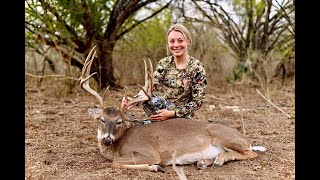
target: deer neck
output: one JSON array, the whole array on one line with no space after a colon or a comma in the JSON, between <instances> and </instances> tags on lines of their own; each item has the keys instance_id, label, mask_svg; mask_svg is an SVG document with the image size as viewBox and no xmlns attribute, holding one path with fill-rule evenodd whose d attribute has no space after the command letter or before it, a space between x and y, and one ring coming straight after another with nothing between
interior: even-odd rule
<instances>
[{"instance_id":1,"label":"deer neck","mask_svg":"<svg viewBox=\"0 0 320 180\"><path fill-rule=\"evenodd\" d=\"M121 138L123 135L127 130L130 126L127 125L127 123L123 123L123 124L119 130L118 129L115 135L115 136L119 138L116 138L115 142L118 142Z\"/></svg>"},{"instance_id":2,"label":"deer neck","mask_svg":"<svg viewBox=\"0 0 320 180\"><path fill-rule=\"evenodd\" d=\"M116 151L116 146L113 144L109 146L106 146L101 143L101 140L98 140L98 146L101 153L105 158L109 160L113 160L113 158L117 156Z\"/></svg>"}]
</instances>

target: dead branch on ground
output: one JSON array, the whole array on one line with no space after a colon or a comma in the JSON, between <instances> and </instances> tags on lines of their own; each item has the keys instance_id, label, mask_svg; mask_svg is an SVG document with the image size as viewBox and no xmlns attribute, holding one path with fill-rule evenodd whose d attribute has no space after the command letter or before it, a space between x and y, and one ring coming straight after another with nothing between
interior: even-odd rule
<instances>
[{"instance_id":1,"label":"dead branch on ground","mask_svg":"<svg viewBox=\"0 0 320 180\"><path fill-rule=\"evenodd\" d=\"M44 76L34 75L29 73L25 73L25 75L32 77L39 78L45 78L49 77L58 78L70 79L79 81L79 78L71 77L64 75L42 75Z\"/></svg>"},{"instance_id":2,"label":"dead branch on ground","mask_svg":"<svg viewBox=\"0 0 320 180\"><path fill-rule=\"evenodd\" d=\"M289 119L294 118L292 117L281 109L282 108L277 107L276 105L272 103L270 99L267 98L263 95L262 94L257 88L256 90L258 93L260 95L269 103L277 109L286 115Z\"/></svg>"}]
</instances>

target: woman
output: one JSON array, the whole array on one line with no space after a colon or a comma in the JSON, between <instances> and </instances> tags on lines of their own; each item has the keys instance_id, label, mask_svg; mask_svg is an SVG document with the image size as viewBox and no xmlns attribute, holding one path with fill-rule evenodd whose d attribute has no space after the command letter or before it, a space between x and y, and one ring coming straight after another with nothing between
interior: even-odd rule
<instances>
[{"instance_id":1,"label":"woman","mask_svg":"<svg viewBox=\"0 0 320 180\"><path fill-rule=\"evenodd\" d=\"M175 106L173 110L163 109L158 110L155 114L150 115L149 119L152 121L162 121L177 117L185 118L189 119L193 117L195 112L201 108L206 92L205 92L207 84L205 69L201 62L188 54L188 48L192 45L192 40L189 32L186 27L180 24L174 24L169 29L167 33L167 47L172 55L164 58L159 61L154 73L154 92L157 96L171 101ZM127 102L124 97L122 101L122 106L126 106Z\"/></svg>"}]
</instances>

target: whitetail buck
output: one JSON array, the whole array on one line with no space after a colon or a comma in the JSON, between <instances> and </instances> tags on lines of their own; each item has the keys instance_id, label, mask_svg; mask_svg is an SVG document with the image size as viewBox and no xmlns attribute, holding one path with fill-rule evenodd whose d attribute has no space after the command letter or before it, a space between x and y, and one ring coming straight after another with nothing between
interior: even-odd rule
<instances>
[{"instance_id":1,"label":"whitetail buck","mask_svg":"<svg viewBox=\"0 0 320 180\"><path fill-rule=\"evenodd\" d=\"M251 146L249 139L238 131L232 128L217 124L193 120L179 119L175 119L132 127L132 117L124 113L120 106L117 108L104 106L103 100L99 94L90 88L89 83L89 79L93 74L90 75L90 68L95 55L91 56L93 49L92 49L85 62L82 72L80 85L86 91L96 97L101 107L88 109L90 116L98 122L98 145L102 155L108 159L113 161L112 166L116 168L121 168L143 170L164 172L164 165L181 164L179 165L197 163L198 169L203 169L211 165L222 165L226 162L232 160L243 160L257 157L257 154L252 150L260 150L264 152L265 148L260 146ZM152 99L152 94L148 94L152 91L152 77L149 73L149 81L146 77L145 87L140 86L143 92L131 99L131 104ZM175 152L175 158L172 156Z\"/></svg>"}]
</instances>

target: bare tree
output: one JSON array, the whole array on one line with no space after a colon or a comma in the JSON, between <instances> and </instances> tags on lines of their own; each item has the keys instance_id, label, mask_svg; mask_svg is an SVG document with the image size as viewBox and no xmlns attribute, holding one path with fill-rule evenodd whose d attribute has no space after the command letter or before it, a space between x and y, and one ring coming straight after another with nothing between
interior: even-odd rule
<instances>
[{"instance_id":1,"label":"bare tree","mask_svg":"<svg viewBox=\"0 0 320 180\"><path fill-rule=\"evenodd\" d=\"M187 21L198 22L203 22L209 24L213 29L217 30L217 34L223 41L232 50L233 54L238 61L238 69L244 66L247 60L249 51L257 51L264 56L266 56L273 51L286 51L283 49L294 49L294 40L295 36L294 29L294 13L295 9L293 1L289 0L285 0L280 3L276 0L269 0L257 1L253 0L233 1L227 1L217 0L213 1L207 0L184 0L180 2L179 7L182 18L183 16ZM228 10L225 9L229 6Z\"/></svg>"}]
</instances>

